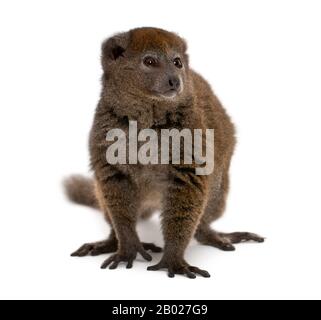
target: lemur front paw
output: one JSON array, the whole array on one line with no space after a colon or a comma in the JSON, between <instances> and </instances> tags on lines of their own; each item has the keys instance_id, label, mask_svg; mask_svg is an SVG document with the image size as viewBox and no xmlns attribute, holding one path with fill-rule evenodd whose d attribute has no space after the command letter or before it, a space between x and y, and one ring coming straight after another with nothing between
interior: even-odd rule
<instances>
[{"instance_id":1,"label":"lemur front paw","mask_svg":"<svg viewBox=\"0 0 321 320\"><path fill-rule=\"evenodd\" d=\"M104 262L101 267L102 269L106 269L109 265L109 269L116 269L121 261L127 263L126 269L127 268L128 269L132 268L134 260L136 259L137 253L141 253L140 254L145 260L149 261L153 260L152 259L151 255L146 252L145 249L146 247L146 250L150 250L154 252L160 252L161 250L162 249L152 244L145 244L141 243L137 248L133 248L129 250L124 251L120 251L115 254L111 256L106 260Z\"/></svg>"},{"instance_id":2,"label":"lemur front paw","mask_svg":"<svg viewBox=\"0 0 321 320\"><path fill-rule=\"evenodd\" d=\"M196 275L200 275L209 279L210 275L207 271L199 269L199 268L194 266L190 266L184 259L169 259L163 258L159 263L153 266L148 267L147 270L152 271L157 271L163 269L167 269L168 271L168 276L172 278L177 274L184 275L191 279L195 279Z\"/></svg>"}]
</instances>

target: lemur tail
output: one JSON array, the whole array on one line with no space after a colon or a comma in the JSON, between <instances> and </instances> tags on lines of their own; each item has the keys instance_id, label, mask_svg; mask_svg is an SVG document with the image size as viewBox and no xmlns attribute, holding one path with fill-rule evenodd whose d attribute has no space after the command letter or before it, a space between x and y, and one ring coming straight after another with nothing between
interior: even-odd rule
<instances>
[{"instance_id":1,"label":"lemur tail","mask_svg":"<svg viewBox=\"0 0 321 320\"><path fill-rule=\"evenodd\" d=\"M98 208L98 202L95 195L94 188L94 182L92 178L88 178L80 175L73 175L64 180L64 185L65 193L69 200L75 203L87 206L94 208Z\"/></svg>"}]
</instances>

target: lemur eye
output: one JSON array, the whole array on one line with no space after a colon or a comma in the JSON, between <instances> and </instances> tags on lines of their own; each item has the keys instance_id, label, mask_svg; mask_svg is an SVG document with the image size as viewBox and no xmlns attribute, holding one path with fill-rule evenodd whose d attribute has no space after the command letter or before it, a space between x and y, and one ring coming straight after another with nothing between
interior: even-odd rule
<instances>
[{"instance_id":1,"label":"lemur eye","mask_svg":"<svg viewBox=\"0 0 321 320\"><path fill-rule=\"evenodd\" d=\"M180 58L175 58L173 62L174 64L177 68L181 69L183 66L182 62Z\"/></svg>"},{"instance_id":2,"label":"lemur eye","mask_svg":"<svg viewBox=\"0 0 321 320\"><path fill-rule=\"evenodd\" d=\"M144 62L145 65L150 67L154 67L158 65L158 63L157 59L156 59L152 57L145 57L143 62Z\"/></svg>"}]
</instances>

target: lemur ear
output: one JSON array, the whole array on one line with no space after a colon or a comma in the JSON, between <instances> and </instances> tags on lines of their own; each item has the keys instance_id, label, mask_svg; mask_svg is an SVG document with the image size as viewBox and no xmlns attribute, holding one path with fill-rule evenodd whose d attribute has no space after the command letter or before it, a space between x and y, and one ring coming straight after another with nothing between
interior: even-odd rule
<instances>
[{"instance_id":1,"label":"lemur ear","mask_svg":"<svg viewBox=\"0 0 321 320\"><path fill-rule=\"evenodd\" d=\"M125 52L128 45L129 39L128 33L120 33L104 41L102 45L102 58L105 59L116 60L122 56L123 56L124 52Z\"/></svg>"}]
</instances>

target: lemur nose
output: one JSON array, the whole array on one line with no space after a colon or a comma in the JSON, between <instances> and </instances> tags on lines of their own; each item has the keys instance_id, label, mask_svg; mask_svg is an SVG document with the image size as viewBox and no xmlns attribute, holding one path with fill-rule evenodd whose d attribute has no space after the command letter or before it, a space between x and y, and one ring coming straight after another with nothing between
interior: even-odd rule
<instances>
[{"instance_id":1,"label":"lemur nose","mask_svg":"<svg viewBox=\"0 0 321 320\"><path fill-rule=\"evenodd\" d=\"M169 77L169 85L171 89L175 89L175 90L179 89L180 85L180 79L176 76L173 76Z\"/></svg>"}]
</instances>

